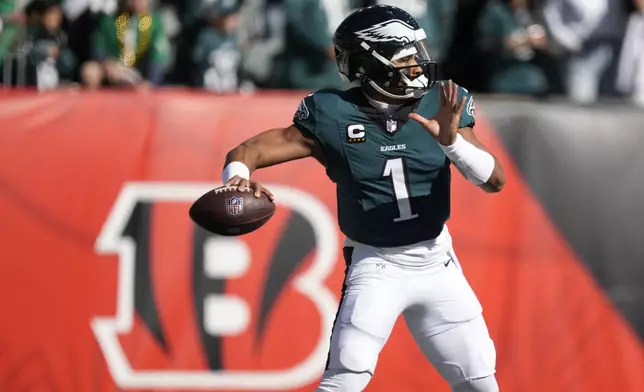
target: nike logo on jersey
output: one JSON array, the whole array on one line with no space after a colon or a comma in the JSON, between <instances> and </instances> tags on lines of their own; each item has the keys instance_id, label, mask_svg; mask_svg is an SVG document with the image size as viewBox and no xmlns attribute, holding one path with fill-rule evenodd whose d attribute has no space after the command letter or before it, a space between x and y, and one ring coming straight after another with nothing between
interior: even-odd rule
<instances>
[{"instance_id":1,"label":"nike logo on jersey","mask_svg":"<svg viewBox=\"0 0 644 392\"><path fill-rule=\"evenodd\" d=\"M386 152L402 150L406 149L406 144L399 144L401 145L382 146L381 145L380 151L382 152Z\"/></svg>"},{"instance_id":2,"label":"nike logo on jersey","mask_svg":"<svg viewBox=\"0 0 644 392\"><path fill-rule=\"evenodd\" d=\"M451 262L453 262L453 260L450 256L450 259L448 261L444 262L444 266L447 267L448 267Z\"/></svg>"}]
</instances>

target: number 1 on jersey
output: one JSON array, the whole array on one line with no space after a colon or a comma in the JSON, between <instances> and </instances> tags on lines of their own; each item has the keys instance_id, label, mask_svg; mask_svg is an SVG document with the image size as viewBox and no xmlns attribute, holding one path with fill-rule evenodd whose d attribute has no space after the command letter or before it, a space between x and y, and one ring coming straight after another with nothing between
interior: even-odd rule
<instances>
[{"instance_id":1,"label":"number 1 on jersey","mask_svg":"<svg viewBox=\"0 0 644 392\"><path fill-rule=\"evenodd\" d=\"M412 214L409 196L409 191L405 175L404 158L396 158L387 160L384 168L383 177L391 177L393 187L399 210L399 217L394 219L394 222L399 222L409 220L418 217L418 214Z\"/></svg>"}]
</instances>

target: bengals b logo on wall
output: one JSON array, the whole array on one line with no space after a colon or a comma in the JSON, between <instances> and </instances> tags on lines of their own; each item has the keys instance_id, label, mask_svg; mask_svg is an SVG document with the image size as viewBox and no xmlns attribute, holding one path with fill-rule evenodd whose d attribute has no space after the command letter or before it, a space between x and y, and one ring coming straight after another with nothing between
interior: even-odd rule
<instances>
[{"instance_id":1,"label":"bengals b logo on wall","mask_svg":"<svg viewBox=\"0 0 644 392\"><path fill-rule=\"evenodd\" d=\"M248 389L287 390L311 384L320 376L325 363L331 326L336 312L337 300L324 282L334 266L337 249L337 233L334 221L326 206L309 194L292 188L267 185L274 192L279 209L271 222L256 232L242 237L220 237L204 231L192 224L187 213L190 203L217 185L196 183L130 183L123 187L95 243L96 253L117 256L119 264L117 309L115 317L95 317L92 327L113 378L120 388Z\"/></svg>"}]
</instances>

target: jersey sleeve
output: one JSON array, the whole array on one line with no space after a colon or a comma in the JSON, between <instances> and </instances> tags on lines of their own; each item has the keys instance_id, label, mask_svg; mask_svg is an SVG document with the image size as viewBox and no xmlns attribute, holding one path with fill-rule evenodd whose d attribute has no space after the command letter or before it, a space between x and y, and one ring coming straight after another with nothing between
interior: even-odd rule
<instances>
[{"instance_id":1,"label":"jersey sleeve","mask_svg":"<svg viewBox=\"0 0 644 392\"><path fill-rule=\"evenodd\" d=\"M460 119L459 128L470 127L474 127L475 123L476 111L475 104L473 96L469 92L469 91L461 87L459 87L461 97L466 96L467 100Z\"/></svg>"},{"instance_id":2,"label":"jersey sleeve","mask_svg":"<svg viewBox=\"0 0 644 392\"><path fill-rule=\"evenodd\" d=\"M301 100L293 117L293 122L297 127L303 131L315 134L316 129L316 121L315 104L313 95L311 94Z\"/></svg>"},{"instance_id":3,"label":"jersey sleeve","mask_svg":"<svg viewBox=\"0 0 644 392\"><path fill-rule=\"evenodd\" d=\"M315 102L315 98L313 94L311 94L302 99L293 117L293 123L305 136L314 139L324 148L325 144L318 125L318 114Z\"/></svg>"}]
</instances>

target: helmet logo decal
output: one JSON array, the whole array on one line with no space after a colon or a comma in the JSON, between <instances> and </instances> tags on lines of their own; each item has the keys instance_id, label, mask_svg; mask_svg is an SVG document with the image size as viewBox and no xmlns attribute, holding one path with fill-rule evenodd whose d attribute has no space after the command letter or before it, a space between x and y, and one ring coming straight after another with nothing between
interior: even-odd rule
<instances>
[{"instance_id":1,"label":"helmet logo decal","mask_svg":"<svg viewBox=\"0 0 644 392\"><path fill-rule=\"evenodd\" d=\"M355 33L358 37L366 41L373 42L389 42L393 41L407 44L415 41L414 36L414 30L412 27L400 20L393 19L372 26L368 28Z\"/></svg>"}]
</instances>

